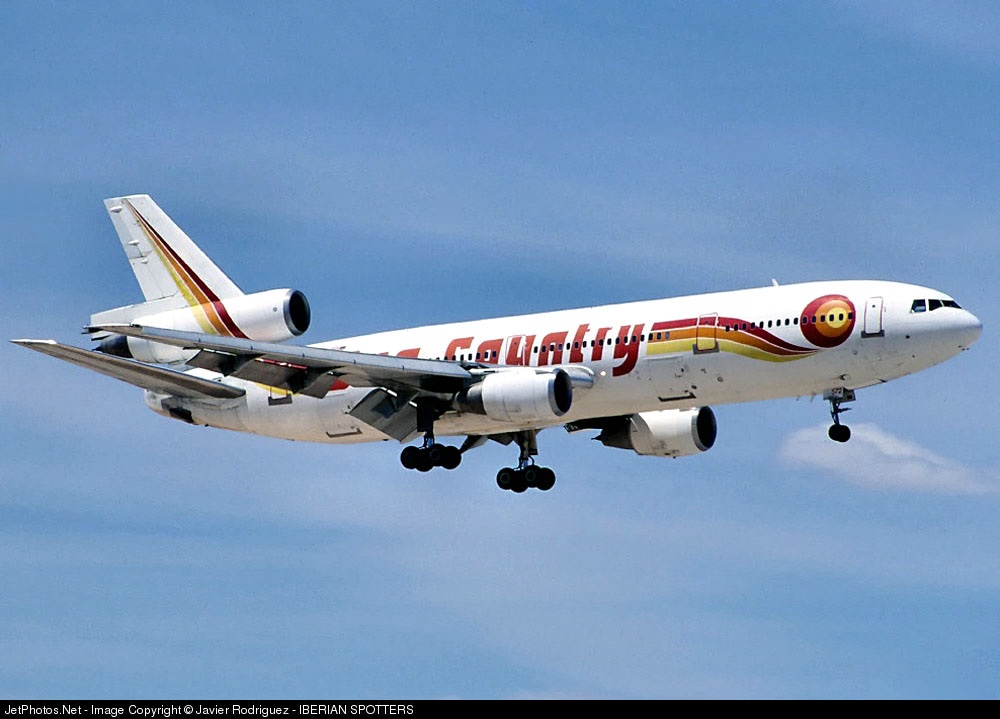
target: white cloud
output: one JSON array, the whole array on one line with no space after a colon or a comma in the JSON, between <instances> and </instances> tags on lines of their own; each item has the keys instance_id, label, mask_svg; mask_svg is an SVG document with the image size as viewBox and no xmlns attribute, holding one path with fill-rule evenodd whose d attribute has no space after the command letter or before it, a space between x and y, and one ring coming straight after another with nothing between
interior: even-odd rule
<instances>
[{"instance_id":1,"label":"white cloud","mask_svg":"<svg viewBox=\"0 0 1000 719\"><path fill-rule=\"evenodd\" d=\"M787 437L780 450L780 458L789 465L811 467L824 470L850 482L870 489L926 492L960 495L994 494L1000 492L1000 470L993 468L975 468L939 455L913 442L893 436L872 424L852 425L852 440L844 445L832 442L827 438L825 428L820 427L798 430Z\"/></svg>"}]
</instances>

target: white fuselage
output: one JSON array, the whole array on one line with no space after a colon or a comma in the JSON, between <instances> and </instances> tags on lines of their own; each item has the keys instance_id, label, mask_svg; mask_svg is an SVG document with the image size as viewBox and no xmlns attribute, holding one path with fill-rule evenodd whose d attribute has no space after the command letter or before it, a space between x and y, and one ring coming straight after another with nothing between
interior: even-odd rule
<instances>
[{"instance_id":1,"label":"white fuselage","mask_svg":"<svg viewBox=\"0 0 1000 719\"><path fill-rule=\"evenodd\" d=\"M561 417L525 425L524 429L564 424L596 417L810 395L837 388L855 389L881 383L935 365L971 346L981 331L981 322L938 290L887 281L828 281L751 289L396 330L320 343L316 346L369 353L451 360L486 371L498 366L567 367L589 380L575 387L571 409ZM348 414L373 389L336 386L321 400L230 378L220 380L246 388L246 396L226 401L182 400L196 423L290 439L323 442L363 442L390 438ZM484 415L454 410L443 414L434 425L437 435L485 435L509 432L517 428ZM162 396L147 391L147 404L160 412Z\"/></svg>"}]
</instances>

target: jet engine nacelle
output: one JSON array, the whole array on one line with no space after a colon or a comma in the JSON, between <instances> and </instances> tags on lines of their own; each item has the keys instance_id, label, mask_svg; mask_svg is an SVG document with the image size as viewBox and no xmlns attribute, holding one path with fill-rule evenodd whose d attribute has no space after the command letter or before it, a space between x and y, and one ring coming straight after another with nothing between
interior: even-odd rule
<instances>
[{"instance_id":1,"label":"jet engine nacelle","mask_svg":"<svg viewBox=\"0 0 1000 719\"><path fill-rule=\"evenodd\" d=\"M144 326L221 335L244 336L249 339L265 342L281 342L303 334L310 325L311 313L308 301L302 291L287 289L277 289L151 314L141 315L142 305L101 314L113 315L130 309L128 323ZM180 364L189 360L196 352L139 338L112 335L101 342L98 350L114 355L157 364Z\"/></svg>"},{"instance_id":2,"label":"jet engine nacelle","mask_svg":"<svg viewBox=\"0 0 1000 719\"><path fill-rule=\"evenodd\" d=\"M515 423L544 421L558 418L567 413L572 405L573 387L569 374L561 369L545 372L537 372L533 369L521 368L500 371L486 375L482 381L459 394L455 399L455 407L462 411L484 414L495 420Z\"/></svg>"},{"instance_id":3,"label":"jet engine nacelle","mask_svg":"<svg viewBox=\"0 0 1000 719\"><path fill-rule=\"evenodd\" d=\"M633 450L640 455L679 457L706 451L714 445L717 435L717 425L713 411L708 407L690 409L649 411L623 417L619 422L605 428L597 438L607 446Z\"/></svg>"}]
</instances>

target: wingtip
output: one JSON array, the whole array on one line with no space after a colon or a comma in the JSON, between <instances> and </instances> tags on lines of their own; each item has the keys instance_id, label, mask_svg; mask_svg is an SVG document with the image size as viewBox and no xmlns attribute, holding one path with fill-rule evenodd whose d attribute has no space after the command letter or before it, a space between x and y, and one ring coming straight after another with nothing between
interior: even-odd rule
<instances>
[{"instance_id":1,"label":"wingtip","mask_svg":"<svg viewBox=\"0 0 1000 719\"><path fill-rule=\"evenodd\" d=\"M19 339L14 339L8 340L12 343L23 346L27 346L40 344L53 345L58 343L51 339L35 339L21 338Z\"/></svg>"}]
</instances>

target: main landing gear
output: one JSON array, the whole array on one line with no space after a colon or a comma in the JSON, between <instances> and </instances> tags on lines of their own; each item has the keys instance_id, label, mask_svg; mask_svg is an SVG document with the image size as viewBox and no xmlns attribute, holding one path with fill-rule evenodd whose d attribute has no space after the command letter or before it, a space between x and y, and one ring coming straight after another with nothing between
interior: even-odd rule
<instances>
[{"instance_id":1,"label":"main landing gear","mask_svg":"<svg viewBox=\"0 0 1000 719\"><path fill-rule=\"evenodd\" d=\"M440 444L434 441L433 436L425 437L423 445L419 447L415 446L408 446L403 449L400 455L401 464L408 469L415 469L425 473L434 467L441 467L449 470L457 468L461 462L462 456L458 447Z\"/></svg>"},{"instance_id":2,"label":"main landing gear","mask_svg":"<svg viewBox=\"0 0 1000 719\"><path fill-rule=\"evenodd\" d=\"M463 453L485 441L485 437L469 436L460 448L436 443L432 427L440 412L432 403L417 401L417 430L425 435L420 446L407 446L400 453L400 462L406 468L428 473L434 466L450 470L457 468L461 462ZM522 493L531 487L544 491L550 490L555 484L556 476L552 469L536 465L534 459L537 454L537 430L526 430L513 433L513 439L520 449L517 467L504 467L497 473L496 482L501 489ZM511 439L505 438L500 441L509 443Z\"/></svg>"},{"instance_id":3,"label":"main landing gear","mask_svg":"<svg viewBox=\"0 0 1000 719\"><path fill-rule=\"evenodd\" d=\"M550 468L538 466L534 463L533 455L537 455L537 430L528 430L515 433L514 438L520 450L518 463L517 467L505 467L498 471L496 478L497 485L502 489L522 493L531 487L544 491L548 491L554 486L556 478L554 471Z\"/></svg>"},{"instance_id":4,"label":"main landing gear","mask_svg":"<svg viewBox=\"0 0 1000 719\"><path fill-rule=\"evenodd\" d=\"M851 429L846 425L841 424L840 419L840 414L851 409L840 407L843 403L855 401L855 391L843 388L837 388L824 393L824 398L831 403L831 415L833 422L828 431L828 435L832 440L843 443L848 441L851 436Z\"/></svg>"},{"instance_id":5,"label":"main landing gear","mask_svg":"<svg viewBox=\"0 0 1000 719\"><path fill-rule=\"evenodd\" d=\"M433 404L426 402L417 402L417 429L425 434L422 446L408 446L403 449L400 455L401 464L408 469L415 469L421 472L426 472L435 467L441 467L449 470L457 468L461 462L462 456L462 450L457 447L440 444L435 441L433 430L433 424L438 415L438 411Z\"/></svg>"}]
</instances>

